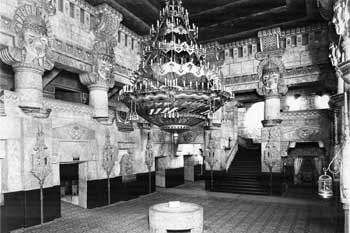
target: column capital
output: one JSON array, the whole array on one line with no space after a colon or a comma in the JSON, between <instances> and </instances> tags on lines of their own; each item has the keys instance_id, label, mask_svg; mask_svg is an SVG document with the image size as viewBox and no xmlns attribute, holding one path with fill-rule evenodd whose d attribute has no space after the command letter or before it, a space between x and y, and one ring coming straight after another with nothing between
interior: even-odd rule
<instances>
[{"instance_id":1,"label":"column capital","mask_svg":"<svg viewBox=\"0 0 350 233\"><path fill-rule=\"evenodd\" d=\"M52 44L54 37L48 17L55 13L54 7L47 3L35 4L24 4L18 7L11 22L14 26L15 36L15 45L12 47L7 47L0 50L0 59L5 63L17 67L22 67L20 66L41 70L48 70L52 69L54 64L50 58L52 53L51 52Z\"/></svg>"},{"instance_id":2,"label":"column capital","mask_svg":"<svg viewBox=\"0 0 350 233\"><path fill-rule=\"evenodd\" d=\"M79 75L80 79L80 80L83 84L88 86L89 89L105 89L106 91L114 85L114 79L112 75L112 70L113 66L111 62L112 58L106 55L99 55L94 61L93 67L93 71L90 73L86 72Z\"/></svg>"}]
</instances>

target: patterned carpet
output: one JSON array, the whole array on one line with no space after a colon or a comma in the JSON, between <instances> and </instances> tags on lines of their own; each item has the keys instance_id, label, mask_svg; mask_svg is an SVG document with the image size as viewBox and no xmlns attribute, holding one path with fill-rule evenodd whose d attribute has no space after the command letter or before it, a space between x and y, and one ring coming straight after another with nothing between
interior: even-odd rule
<instances>
[{"instance_id":1,"label":"patterned carpet","mask_svg":"<svg viewBox=\"0 0 350 233\"><path fill-rule=\"evenodd\" d=\"M62 202L62 217L49 223L43 225L25 229L15 232L38 233L113 233L143 233L148 232L148 209L151 205L172 200L176 200L196 203L204 207L204 232L207 233L336 233L336 219L332 205L298 204L294 204L282 202L274 202L254 200L254 198L219 198L210 196L182 194L165 192L158 192L153 194L141 197L127 202L119 203L106 207L88 210Z\"/></svg>"}]
</instances>

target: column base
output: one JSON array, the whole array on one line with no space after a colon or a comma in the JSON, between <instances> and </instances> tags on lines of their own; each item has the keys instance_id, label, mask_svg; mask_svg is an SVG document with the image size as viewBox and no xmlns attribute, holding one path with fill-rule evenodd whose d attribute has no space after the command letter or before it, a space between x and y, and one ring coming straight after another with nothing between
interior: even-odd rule
<instances>
[{"instance_id":1,"label":"column base","mask_svg":"<svg viewBox=\"0 0 350 233\"><path fill-rule=\"evenodd\" d=\"M270 120L263 120L261 121L264 127L271 127L276 126L281 124L282 120L283 119L272 119Z\"/></svg>"},{"instance_id":2,"label":"column base","mask_svg":"<svg viewBox=\"0 0 350 233\"><path fill-rule=\"evenodd\" d=\"M35 118L48 118L51 112L51 109L45 108L30 107L26 106L19 106L24 113Z\"/></svg>"}]
</instances>

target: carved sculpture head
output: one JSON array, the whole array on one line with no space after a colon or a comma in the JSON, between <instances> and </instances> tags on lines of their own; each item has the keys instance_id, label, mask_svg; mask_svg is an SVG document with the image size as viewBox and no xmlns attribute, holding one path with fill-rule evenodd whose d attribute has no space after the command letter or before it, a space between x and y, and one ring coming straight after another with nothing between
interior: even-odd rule
<instances>
[{"instance_id":1,"label":"carved sculpture head","mask_svg":"<svg viewBox=\"0 0 350 233\"><path fill-rule=\"evenodd\" d=\"M265 88L270 91L273 91L278 88L278 84L280 76L280 74L279 67L275 64L271 62L269 62L263 67L262 74L262 81L264 85Z\"/></svg>"},{"instance_id":2,"label":"carved sculpture head","mask_svg":"<svg viewBox=\"0 0 350 233\"><path fill-rule=\"evenodd\" d=\"M54 37L51 28L49 18L50 13L44 9L51 4L48 2L41 1L37 4L26 4L22 5L16 9L12 23L16 34L16 45L15 49L17 50L12 62L22 62L33 65L42 67L46 69L52 69L53 64L47 57L48 53L51 48L52 43L51 42ZM20 56L16 56L16 54L20 54Z\"/></svg>"},{"instance_id":3,"label":"carved sculpture head","mask_svg":"<svg viewBox=\"0 0 350 233\"><path fill-rule=\"evenodd\" d=\"M269 58L261 62L258 68L259 81L257 90L260 95L273 95L284 94L286 91L286 87L283 82L283 71L284 73L283 65L276 61L272 59Z\"/></svg>"},{"instance_id":4,"label":"carved sculpture head","mask_svg":"<svg viewBox=\"0 0 350 233\"><path fill-rule=\"evenodd\" d=\"M22 41L24 49L25 49L24 62L29 63L33 63L37 65L42 65L42 61L38 60L41 58L42 60L46 54L48 46L47 30L46 25L44 21L41 17L37 16L30 15L24 20L23 25L21 36Z\"/></svg>"},{"instance_id":5,"label":"carved sculpture head","mask_svg":"<svg viewBox=\"0 0 350 233\"><path fill-rule=\"evenodd\" d=\"M99 77L103 79L103 80L107 80L111 78L110 77L112 72L112 64L111 57L107 56L109 55L100 54L97 56L96 67L96 72L98 73Z\"/></svg>"}]
</instances>

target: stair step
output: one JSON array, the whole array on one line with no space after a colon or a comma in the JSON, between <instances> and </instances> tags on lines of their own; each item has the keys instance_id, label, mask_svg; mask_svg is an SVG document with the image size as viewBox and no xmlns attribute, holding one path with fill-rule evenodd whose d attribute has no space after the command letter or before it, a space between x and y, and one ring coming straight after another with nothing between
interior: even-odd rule
<instances>
[{"instance_id":1,"label":"stair step","mask_svg":"<svg viewBox=\"0 0 350 233\"><path fill-rule=\"evenodd\" d=\"M242 194L246 194L263 195L268 195L268 192L264 190L236 190L221 188L214 188L214 191L218 192L235 193Z\"/></svg>"},{"instance_id":2,"label":"stair step","mask_svg":"<svg viewBox=\"0 0 350 233\"><path fill-rule=\"evenodd\" d=\"M215 183L213 191L233 193L247 194L264 195L268 195L268 188L262 185L259 180L260 174L261 173L260 168L261 159L260 158L260 151L245 150L240 148L237 153L226 174L222 177Z\"/></svg>"}]
</instances>

